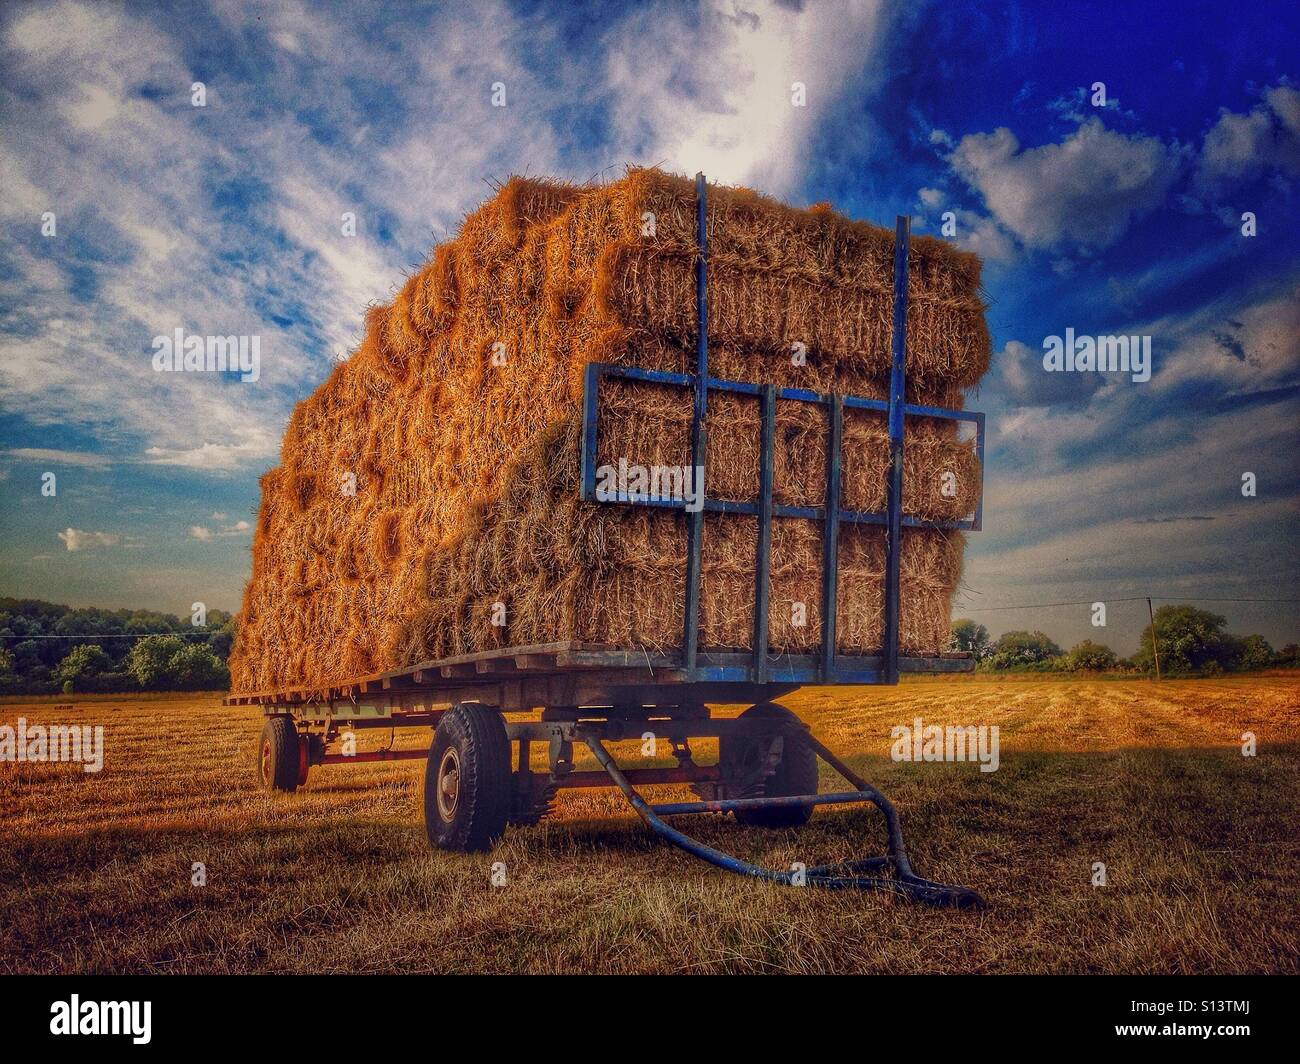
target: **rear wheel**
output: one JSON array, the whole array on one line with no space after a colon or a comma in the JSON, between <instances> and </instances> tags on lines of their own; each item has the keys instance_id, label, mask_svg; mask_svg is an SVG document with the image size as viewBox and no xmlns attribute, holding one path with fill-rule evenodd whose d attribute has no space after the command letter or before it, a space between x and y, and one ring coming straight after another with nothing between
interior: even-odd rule
<instances>
[{"instance_id":1,"label":"rear wheel","mask_svg":"<svg viewBox=\"0 0 1300 1064\"><path fill-rule=\"evenodd\" d=\"M744 797L787 797L816 794L818 789L817 753L802 739L803 725L793 713L776 703L759 703L745 711L739 719L751 721L757 719L789 723L791 727L783 732L782 751L770 775L765 776L771 743L771 737L725 736L720 739L720 765L724 779L742 785ZM799 805L765 809L753 808L734 811L737 821L743 825L773 828L801 827L812 817L813 805Z\"/></svg>"},{"instance_id":2,"label":"rear wheel","mask_svg":"<svg viewBox=\"0 0 1300 1064\"><path fill-rule=\"evenodd\" d=\"M271 718L266 724L259 743L257 768L260 784L264 790L271 791L293 792L303 780L305 764L304 751L300 742L297 730L291 718L280 716Z\"/></svg>"},{"instance_id":3,"label":"rear wheel","mask_svg":"<svg viewBox=\"0 0 1300 1064\"><path fill-rule=\"evenodd\" d=\"M426 831L432 847L458 851L478 851L490 849L504 832L510 811L512 790L510 746L503 719L495 707L462 702L445 713L437 726L426 766L424 801Z\"/></svg>"}]
</instances>

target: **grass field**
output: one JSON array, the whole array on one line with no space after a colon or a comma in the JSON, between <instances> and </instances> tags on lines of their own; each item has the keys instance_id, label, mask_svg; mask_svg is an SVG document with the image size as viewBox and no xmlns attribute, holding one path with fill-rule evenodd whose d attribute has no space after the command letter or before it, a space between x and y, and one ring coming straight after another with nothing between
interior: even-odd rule
<instances>
[{"instance_id":1,"label":"grass field","mask_svg":"<svg viewBox=\"0 0 1300 1064\"><path fill-rule=\"evenodd\" d=\"M322 767L298 794L266 796L253 785L253 754L263 721L255 711L223 709L218 695L5 700L0 723L102 723L106 729L104 770L90 775L71 765L0 764L0 971L13 972L429 971L434 972L1295 972L1300 970L1300 674L1194 681L959 678L795 694L783 700L828 744L896 802L916 869L929 878L976 887L991 903L984 912L934 910L888 896L776 887L727 875L656 842L612 792L563 792L554 819L512 830L491 856L429 852L421 823L422 762ZM778 866L883 852L883 829L875 812L820 810L800 832L749 831L721 818L694 818L704 839ZM1002 767L984 774L973 764L891 762L889 729L917 717L929 724L999 725ZM505 862L508 885L490 885L492 862ZM1257 757L1241 755L1244 731L1258 736ZM207 886L190 885L195 861L206 864ZM1092 866L1106 864L1108 886L1091 886ZM427 744L427 732L411 731L398 744ZM366 736L361 748L387 742L386 733Z\"/></svg>"}]
</instances>

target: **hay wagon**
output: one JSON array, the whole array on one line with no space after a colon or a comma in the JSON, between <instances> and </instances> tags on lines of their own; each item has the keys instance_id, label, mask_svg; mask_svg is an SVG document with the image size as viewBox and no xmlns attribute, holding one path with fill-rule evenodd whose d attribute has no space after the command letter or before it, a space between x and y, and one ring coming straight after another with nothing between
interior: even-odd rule
<instances>
[{"instance_id":1,"label":"hay wagon","mask_svg":"<svg viewBox=\"0 0 1300 1064\"><path fill-rule=\"evenodd\" d=\"M887 401L712 378L708 366L706 187L702 174L696 180L698 337L695 372L686 375L595 362L587 366L583 406L582 498L591 502L676 508L688 514L683 638L679 650L659 652L570 641L452 656L328 686L231 695L226 705L258 705L268 718L258 750L257 771L265 789L290 792L305 783L312 766L425 758L424 812L428 838L434 847L460 851L490 850L509 824L534 824L548 812L558 789L613 786L652 830L671 843L723 869L783 884L889 890L927 903L966 906L983 904L974 891L921 879L908 862L897 812L889 801L822 744L777 699L804 686L896 684L901 673L961 673L974 667L968 655L902 656L899 649L900 549L903 526L979 530L983 495L965 520L934 523L903 515L902 498L907 416L973 424L980 466L984 456L984 414L905 402L908 220L900 216L896 227L890 384ZM690 444L694 469L701 469L709 392L736 392L757 400L761 414L760 486L755 502L676 498L597 489L596 454L600 381L609 375L682 388L693 402ZM887 821L887 854L792 871L763 868L699 842L668 822L669 817L728 812L745 825L785 829L806 824L816 805L874 804ZM741 513L757 519L753 652L721 651L699 646L702 537L704 512ZM768 645L772 525L788 517L822 522L821 643L817 654L773 654ZM840 526L848 521L885 527L884 634L880 652L866 656L839 653L836 640L837 556ZM821 507L777 506L772 498L776 401L818 404L826 410L829 438L825 500ZM890 459L884 512L856 512L840 506L841 434L845 409L870 410L887 417ZM432 745L425 750L339 751L339 740L346 732L371 728L433 728ZM672 767L620 767L605 744L628 740L671 751ZM699 800L655 804L642 796L638 786L689 785ZM818 794L818 759L842 776L850 789ZM690 743L698 739L718 740L717 764L696 764ZM752 704L737 718L714 718L710 704ZM586 747L600 770L577 771L574 747ZM547 751L546 771L532 767L535 747Z\"/></svg>"}]
</instances>

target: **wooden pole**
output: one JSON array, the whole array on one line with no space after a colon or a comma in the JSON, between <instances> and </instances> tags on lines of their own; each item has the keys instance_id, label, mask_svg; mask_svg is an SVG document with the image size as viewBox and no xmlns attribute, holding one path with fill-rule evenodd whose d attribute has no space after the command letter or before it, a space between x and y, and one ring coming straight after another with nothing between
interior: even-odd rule
<instances>
[{"instance_id":1,"label":"wooden pole","mask_svg":"<svg viewBox=\"0 0 1300 1064\"><path fill-rule=\"evenodd\" d=\"M1158 651L1158 643L1151 597L1147 597L1148 608L1150 617L1156 676L1157 681L1161 679L1160 666Z\"/></svg>"}]
</instances>

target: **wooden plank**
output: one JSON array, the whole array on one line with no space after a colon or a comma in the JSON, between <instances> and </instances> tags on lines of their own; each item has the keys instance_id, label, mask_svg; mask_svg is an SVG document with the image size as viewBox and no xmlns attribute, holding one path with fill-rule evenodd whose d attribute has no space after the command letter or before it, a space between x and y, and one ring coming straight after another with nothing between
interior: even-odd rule
<instances>
[{"instance_id":1,"label":"wooden plank","mask_svg":"<svg viewBox=\"0 0 1300 1064\"><path fill-rule=\"evenodd\" d=\"M447 680L485 680L498 674L517 675L521 671L581 674L587 687L595 678L604 684L682 682L680 655L568 641L557 643L501 649L453 657L329 686L233 694L222 700L228 706L298 704L339 699L354 699L366 693L390 690L415 690L434 687ZM935 657L907 657L899 659L900 672L935 674L973 671L974 662L969 654L951 652ZM700 651L700 665L745 666L753 661L750 652ZM882 668L884 659L879 655L839 657L841 668L866 670ZM772 658L778 672L781 665L798 668L816 666L816 655L781 655Z\"/></svg>"},{"instance_id":2,"label":"wooden plank","mask_svg":"<svg viewBox=\"0 0 1300 1064\"><path fill-rule=\"evenodd\" d=\"M523 670L556 670L556 654L535 654L520 654L515 656L514 660L516 668Z\"/></svg>"}]
</instances>

